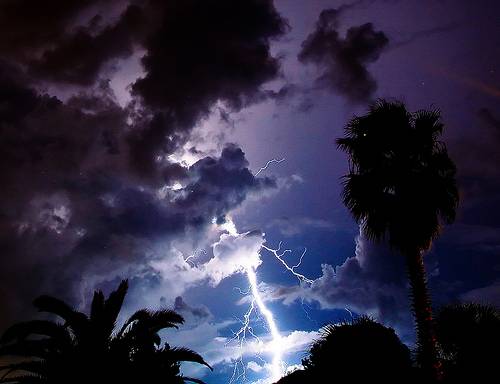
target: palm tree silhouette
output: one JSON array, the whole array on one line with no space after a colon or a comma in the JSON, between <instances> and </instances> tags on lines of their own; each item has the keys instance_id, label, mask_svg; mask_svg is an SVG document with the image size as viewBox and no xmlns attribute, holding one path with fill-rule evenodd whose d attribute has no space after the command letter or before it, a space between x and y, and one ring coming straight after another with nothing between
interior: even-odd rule
<instances>
[{"instance_id":1,"label":"palm tree silhouette","mask_svg":"<svg viewBox=\"0 0 500 384\"><path fill-rule=\"evenodd\" d=\"M408 112L403 103L380 100L370 107L367 115L353 118L345 128L346 137L337 139L338 147L350 156L350 173L344 177L343 200L368 238L379 241L384 238L405 257L411 290L412 307L415 319L417 334L418 361L428 376L435 378L439 375L439 364L437 358L435 340L432 328L432 314L430 297L427 286L422 255L440 232L441 222L450 223L454 220L458 201L458 192L455 178L456 168L447 153L445 144L438 140L443 128L439 112L423 110L413 113Z\"/></svg>"},{"instance_id":2,"label":"palm tree silhouette","mask_svg":"<svg viewBox=\"0 0 500 384\"><path fill-rule=\"evenodd\" d=\"M184 321L182 317L174 311L166 309L155 311L139 310L128 319L120 330L116 332L116 322L128 288L128 281L122 281L117 290L111 293L107 299L101 291L95 291L91 305L90 316L75 310L59 299L49 296L41 296L34 300L34 304L40 312L46 312L60 317L64 322L60 323L48 320L34 320L15 324L8 329L1 338L0 356L15 358L12 362L0 367L3 371L0 383L26 383L109 382L135 383L144 380L163 379L182 384L185 380L200 383L201 380L180 376L180 361L188 361L203 364L212 369L199 354L186 348L172 348L167 344L161 346L161 339L158 333L162 329L176 327Z\"/></svg>"},{"instance_id":3,"label":"palm tree silhouette","mask_svg":"<svg viewBox=\"0 0 500 384\"><path fill-rule=\"evenodd\" d=\"M437 314L435 321L436 325L436 334L441 352L443 356L445 377L446 381L451 383L468 381L473 382L488 382L498 375L498 360L500 356L500 311L492 306L469 303L467 304L451 305L443 307Z\"/></svg>"}]
</instances>

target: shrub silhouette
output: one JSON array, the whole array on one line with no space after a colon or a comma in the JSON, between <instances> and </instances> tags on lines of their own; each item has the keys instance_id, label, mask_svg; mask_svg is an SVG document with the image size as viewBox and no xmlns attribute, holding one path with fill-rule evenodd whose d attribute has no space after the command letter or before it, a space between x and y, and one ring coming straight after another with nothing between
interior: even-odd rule
<instances>
[{"instance_id":1,"label":"shrub silhouette","mask_svg":"<svg viewBox=\"0 0 500 384\"><path fill-rule=\"evenodd\" d=\"M62 319L63 323L46 320L34 320L15 324L8 329L1 338L0 357L9 357L10 362L4 365L0 383L42 383L59 384L71 382L76 383L111 382L128 383L149 382L160 380L176 383L187 381L202 382L199 380L180 376L180 361L188 361L203 364L210 368L200 355L186 348L172 348L167 344L161 346L161 340L158 334L161 329L176 327L183 322L183 318L175 312L167 309L155 311L139 310L128 319L120 330L115 329L117 318L121 309L128 287L127 281L122 281L117 290L111 293L107 299L101 291L95 291L91 306L90 316L75 310L59 299L49 296L41 296L34 300L34 304L40 312L46 312L56 315Z\"/></svg>"},{"instance_id":2,"label":"shrub silhouette","mask_svg":"<svg viewBox=\"0 0 500 384\"><path fill-rule=\"evenodd\" d=\"M467 380L471 382L488 382L498 375L498 365L500 357L500 312L493 307L478 304L447 305L439 311L436 317L436 332L440 348L443 355L445 378L447 382L455 383Z\"/></svg>"},{"instance_id":3,"label":"shrub silhouette","mask_svg":"<svg viewBox=\"0 0 500 384\"><path fill-rule=\"evenodd\" d=\"M353 118L345 128L345 137L337 140L338 147L349 155L350 169L344 180L343 201L359 224L368 238L375 240L387 239L390 245L405 257L410 283L412 303L417 333L418 360L430 380L437 378L440 370L437 358L435 337L432 328L432 315L430 297L427 286L422 255L438 235L442 222L450 223L454 220L458 199L458 192L455 178L456 168L448 156L445 144L439 141L443 128L439 112L422 110L414 113L409 113L403 103L380 100L371 107L366 115Z\"/></svg>"},{"instance_id":4,"label":"shrub silhouette","mask_svg":"<svg viewBox=\"0 0 500 384\"><path fill-rule=\"evenodd\" d=\"M292 384L296 383L333 381L360 382L364 380L393 383L400 382L408 382L412 375L412 363L409 349L401 342L393 329L384 326L367 317L362 317L349 323L328 325L322 329L320 338L311 346L308 357L301 361L305 369L301 371L296 371L280 380L278 384Z\"/></svg>"}]
</instances>

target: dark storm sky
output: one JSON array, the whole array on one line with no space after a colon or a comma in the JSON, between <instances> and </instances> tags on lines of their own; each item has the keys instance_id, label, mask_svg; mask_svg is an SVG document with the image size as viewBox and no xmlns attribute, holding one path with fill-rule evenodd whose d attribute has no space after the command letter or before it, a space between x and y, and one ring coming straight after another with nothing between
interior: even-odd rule
<instances>
[{"instance_id":1,"label":"dark storm sky","mask_svg":"<svg viewBox=\"0 0 500 384\"><path fill-rule=\"evenodd\" d=\"M174 305L188 320L183 330L168 335L173 342L193 347L218 368L206 381L226 380L231 371L231 362L240 352L233 346L223 348L246 308L246 299L233 287L248 288L241 270L241 254L265 242L274 247L281 241L294 252L287 256L292 264L307 247L301 271L315 282L310 286L302 286L266 251L254 255L263 294L287 343L287 363L296 364L321 324L349 316L349 312L370 314L396 328L406 342L413 341L402 261L383 246L365 241L340 200L340 177L347 171L347 160L333 145L348 119L365 111L368 104L379 97L403 99L411 110L433 107L440 109L446 126L444 138L458 169L461 202L456 223L446 228L426 258L435 305L458 300L485 301L500 305L500 4L493 0L362 0L348 3L332 0L232 0L134 1L0 0L0 329L15 320L31 316L30 301L40 293L55 294L84 309L93 288L112 289L123 276L132 280L125 312L144 306ZM244 352L251 380L267 378L267 367L254 357L255 347L250 344ZM265 237L220 237L232 219L240 233L258 229ZM272 158L286 159L255 176L260 167Z\"/></svg>"}]
</instances>

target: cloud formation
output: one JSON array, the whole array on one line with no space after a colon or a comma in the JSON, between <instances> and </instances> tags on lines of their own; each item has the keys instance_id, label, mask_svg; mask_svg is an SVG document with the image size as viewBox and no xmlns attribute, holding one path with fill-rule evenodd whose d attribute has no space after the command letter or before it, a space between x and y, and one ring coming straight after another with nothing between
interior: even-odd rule
<instances>
[{"instance_id":1,"label":"cloud formation","mask_svg":"<svg viewBox=\"0 0 500 384\"><path fill-rule=\"evenodd\" d=\"M327 9L322 11L316 24L316 28L302 44L302 48L298 56L299 60L303 63L314 63L322 73L316 80L316 85L321 88L327 88L340 94L353 103L363 103L370 100L377 88L377 83L366 67L371 63L377 61L380 55L389 43L389 39L384 32L375 30L372 23L368 23L351 27L347 31L345 37L341 37L339 31L339 17L346 8L345 6L337 9Z\"/></svg>"},{"instance_id":2,"label":"cloud formation","mask_svg":"<svg viewBox=\"0 0 500 384\"><path fill-rule=\"evenodd\" d=\"M411 333L412 324L408 301L408 293L404 259L398 254L390 250L387 245L371 243L361 235L356 240L356 255L348 258L340 265L336 267L323 263L321 276L315 279L311 285L280 286L268 291L267 295L269 300L280 300L287 304L300 300L319 302L320 307L326 309L340 309L345 308L357 313L366 314L373 316L384 323L397 328L401 332L401 336L407 340Z\"/></svg>"},{"instance_id":3,"label":"cloud formation","mask_svg":"<svg viewBox=\"0 0 500 384\"><path fill-rule=\"evenodd\" d=\"M165 108L172 112L179 124L188 126L199 118L208 114L211 106L218 101L222 101L231 109L237 110L266 96L259 87L279 74L279 61L270 53L270 40L281 36L286 30L287 26L286 22L275 9L272 1L249 0L241 2L235 2L231 0L187 0L182 2L174 1L159 2L163 7L158 10L161 20L158 31L147 39L145 46L147 52L142 60L147 75L135 82L132 89L135 94L141 96L147 105L158 108Z\"/></svg>"},{"instance_id":4,"label":"cloud formation","mask_svg":"<svg viewBox=\"0 0 500 384\"><path fill-rule=\"evenodd\" d=\"M40 293L56 294L75 303L85 304L80 296L98 286L111 286L119 276L129 276L137 292L131 291L129 296L132 301L141 289L151 289L151 300L159 298L168 278L182 274L182 283L166 291L178 296L190 285L209 280L215 285L238 269L234 262L232 270L218 268L216 261L225 257L224 243L233 239L221 239L219 224L250 195L278 187L274 179L253 176L243 151L235 144L222 144L219 152L209 157L191 147L198 160L188 165L177 160L197 124L222 105L229 112L270 97L261 86L280 75L280 62L270 52L270 41L286 33L287 25L270 0L247 0L236 3L230 0L148 1L123 0L110 2L101 0L36 2L21 0L0 3L0 148L0 175L2 183L0 194L0 305L4 310L0 326L20 316L34 296ZM120 59L142 57L143 73L127 79L132 86L129 105L119 105L108 79L120 68ZM220 245L202 263L213 258L209 266L199 268L186 262L185 257L201 246L210 249L215 241Z\"/></svg>"}]
</instances>

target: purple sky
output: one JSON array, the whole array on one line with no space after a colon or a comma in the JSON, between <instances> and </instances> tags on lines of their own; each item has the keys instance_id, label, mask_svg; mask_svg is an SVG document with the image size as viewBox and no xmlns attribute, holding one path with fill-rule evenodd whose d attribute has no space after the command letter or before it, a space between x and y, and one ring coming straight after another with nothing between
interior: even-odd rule
<instances>
[{"instance_id":1,"label":"purple sky","mask_svg":"<svg viewBox=\"0 0 500 384\"><path fill-rule=\"evenodd\" d=\"M500 304L500 168L500 49L500 9L497 1L363 0L346 3L332 0L150 1L118 0L62 1L0 0L0 174L3 180L0 195L0 328L32 315L31 300L40 293L56 294L85 310L93 288L113 289L121 278L130 278L131 288L123 316L140 307L174 306L187 320L182 330L165 334L170 343L192 347L216 367L213 374L186 365L185 371L211 382L229 381L241 353L249 382L265 382L269 375L268 333L261 316L252 319L265 347L251 340L241 349L229 342L249 304L243 266L249 261L255 266L263 298L273 312L286 347L284 360L290 367L298 363L321 325L366 313L395 328L406 343L413 342L403 263L383 245L366 242L340 200L340 177L347 172L347 158L334 147L347 121L378 97L403 99L410 110L440 108L445 125L444 139L457 166L461 200L457 221L435 242L426 259L435 306L463 299ZM254 252L263 242L275 249L280 241L291 251L286 260L293 266L307 247L300 270L313 284L300 284L269 251ZM255 175L271 159L284 159L280 162ZM240 234L252 231L247 237L227 231L232 221Z\"/></svg>"}]
</instances>

